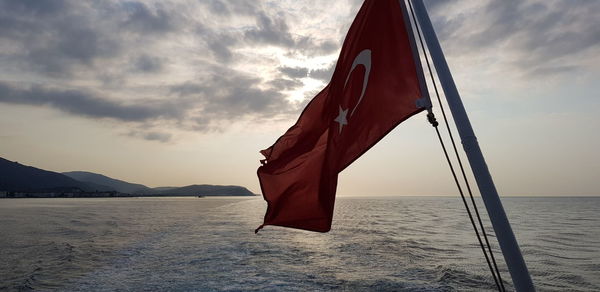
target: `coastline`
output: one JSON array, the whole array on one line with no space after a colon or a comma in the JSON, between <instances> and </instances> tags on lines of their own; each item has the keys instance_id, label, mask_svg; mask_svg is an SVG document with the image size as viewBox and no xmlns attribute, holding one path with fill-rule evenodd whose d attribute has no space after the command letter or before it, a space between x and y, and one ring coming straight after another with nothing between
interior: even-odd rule
<instances>
[{"instance_id":1,"label":"coastline","mask_svg":"<svg viewBox=\"0 0 600 292\"><path fill-rule=\"evenodd\" d=\"M242 195L228 194L224 195L206 194L134 194L114 192L70 192L60 193L50 192L46 193L24 192L7 192L3 193L0 193L0 199L38 198L114 198L125 198L148 197L225 197L238 197L242 198L246 197L250 198L260 196L256 194L248 195Z\"/></svg>"}]
</instances>

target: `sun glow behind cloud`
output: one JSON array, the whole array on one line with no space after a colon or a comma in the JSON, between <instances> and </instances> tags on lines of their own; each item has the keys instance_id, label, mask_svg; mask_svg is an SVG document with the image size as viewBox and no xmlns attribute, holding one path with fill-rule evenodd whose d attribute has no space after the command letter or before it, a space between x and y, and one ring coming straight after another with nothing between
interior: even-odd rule
<instances>
[{"instance_id":1,"label":"sun glow behind cloud","mask_svg":"<svg viewBox=\"0 0 600 292\"><path fill-rule=\"evenodd\" d=\"M254 173L259 157L258 150L267 147L295 121L306 103L328 83L344 37L361 1L330 1L323 10L321 0L249 1L218 0L208 1L77 1L73 0L39 1L5 0L0 4L0 67L0 144L1 156L53 170L91 170L152 185L202 182L246 185L259 192ZM596 136L584 135L581 131L598 112L597 91L600 59L597 15L600 10L600 1L509 1L426 1L455 79L477 129L495 129L508 139L527 141L533 138L542 145L554 133L548 128L536 127L538 119L551 122L570 139L546 147L544 153L561 152L569 145L587 153L591 164L600 165L600 158L592 149L600 143ZM362 186L376 186L377 193L394 193L396 172L406 173L403 183L414 183L422 179L404 168L376 167L374 161L385 163L406 139L420 138L420 121L404 124L343 174L351 182L341 186L341 193L359 194L365 189L352 182L363 180ZM503 162L510 161L509 152L521 153L517 144L504 141L489 131L483 131L481 142L500 158L496 161L509 185L523 185ZM404 164L417 164L414 160L430 148L415 142L408 151L412 155L400 157ZM597 189L590 171L580 170L580 184ZM537 164L550 168L531 144L525 148ZM136 166L153 169L147 160L154 160L169 171L140 171ZM46 147L40 147L40 141L60 141ZM588 141L585 146L577 145L577 139ZM203 163L211 167L211 171L201 170ZM561 117L569 120L564 123L555 122ZM364 179L371 173L377 173L377 177ZM411 138L396 136L406 132ZM536 135L531 134L529 127L535 128ZM106 157L118 157L109 162Z\"/></svg>"}]
</instances>

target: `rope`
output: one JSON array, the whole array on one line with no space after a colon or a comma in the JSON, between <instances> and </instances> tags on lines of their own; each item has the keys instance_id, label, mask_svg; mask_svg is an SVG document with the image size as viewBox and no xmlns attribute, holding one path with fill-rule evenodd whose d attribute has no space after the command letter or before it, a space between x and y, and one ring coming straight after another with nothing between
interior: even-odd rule
<instances>
[{"instance_id":1,"label":"rope","mask_svg":"<svg viewBox=\"0 0 600 292\"><path fill-rule=\"evenodd\" d=\"M433 113L430 108L427 117L429 121L435 129L444 153L452 173L453 177L458 189L472 225L485 258L496 285L499 291L505 291L505 287L488 239L475 201L461 160L457 149L456 144L449 126L449 123L444 109L430 64L428 55L426 51L412 5L411 0L408 0L411 13L419 38L420 44L425 57L428 69L435 91L436 95L453 148L465 183L482 232L491 258L491 263L483 244L469 207L457 177L438 128L438 124Z\"/></svg>"},{"instance_id":2,"label":"rope","mask_svg":"<svg viewBox=\"0 0 600 292\"><path fill-rule=\"evenodd\" d=\"M499 291L504 291L499 284L496 275L494 268L493 268L485 248L481 239L481 237L477 228L473 217L459 182L455 171L442 138L434 116L432 112L427 115L431 123L432 119L435 123L432 123L433 126L436 131L438 138L454 179L462 199L464 205L467 211L470 221L475 232L480 246L484 254L487 263L496 285Z\"/></svg>"}]
</instances>

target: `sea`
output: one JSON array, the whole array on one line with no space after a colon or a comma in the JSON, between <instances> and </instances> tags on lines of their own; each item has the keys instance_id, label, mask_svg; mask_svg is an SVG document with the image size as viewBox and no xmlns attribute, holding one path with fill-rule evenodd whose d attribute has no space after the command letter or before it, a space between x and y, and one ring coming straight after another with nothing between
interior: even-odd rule
<instances>
[{"instance_id":1,"label":"sea","mask_svg":"<svg viewBox=\"0 0 600 292\"><path fill-rule=\"evenodd\" d=\"M96 198L0 199L0 291L353 291L496 291L495 285L459 197L365 197L341 197L337 199L332 230L326 234L269 226L255 235L254 230L262 221L266 205L262 198L203 197L157 198ZM538 291L600 291L600 197L505 197L503 203ZM486 215L484 219L507 290L514 290ZM480 211L487 215L480 200Z\"/></svg>"}]
</instances>

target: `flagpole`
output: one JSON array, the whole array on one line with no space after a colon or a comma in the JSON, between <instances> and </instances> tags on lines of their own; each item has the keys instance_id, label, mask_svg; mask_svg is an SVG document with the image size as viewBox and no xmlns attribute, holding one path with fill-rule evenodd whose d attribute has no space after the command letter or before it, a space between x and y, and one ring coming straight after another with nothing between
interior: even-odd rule
<instances>
[{"instance_id":1,"label":"flagpole","mask_svg":"<svg viewBox=\"0 0 600 292\"><path fill-rule=\"evenodd\" d=\"M516 291L535 291L533 283L513 232L501 202L482 153L453 79L427 12L422 0L413 0L414 8L441 84L460 136L467 156L489 216L515 287Z\"/></svg>"}]
</instances>

